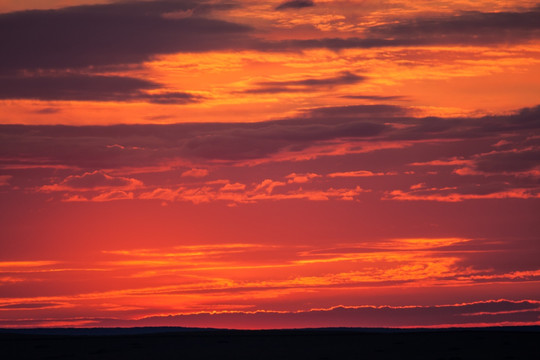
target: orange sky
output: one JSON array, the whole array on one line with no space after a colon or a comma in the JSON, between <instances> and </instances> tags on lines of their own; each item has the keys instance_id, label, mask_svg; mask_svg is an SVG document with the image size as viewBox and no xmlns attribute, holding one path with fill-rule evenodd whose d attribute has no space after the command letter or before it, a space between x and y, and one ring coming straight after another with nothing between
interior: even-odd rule
<instances>
[{"instance_id":1,"label":"orange sky","mask_svg":"<svg viewBox=\"0 0 540 360\"><path fill-rule=\"evenodd\" d=\"M69 326L188 326L257 328L336 326L463 326L509 324L540 324L540 256L538 215L540 202L540 25L540 4L533 1L235 1L173 0L137 1L0 1L0 110L0 327Z\"/></svg>"}]
</instances>

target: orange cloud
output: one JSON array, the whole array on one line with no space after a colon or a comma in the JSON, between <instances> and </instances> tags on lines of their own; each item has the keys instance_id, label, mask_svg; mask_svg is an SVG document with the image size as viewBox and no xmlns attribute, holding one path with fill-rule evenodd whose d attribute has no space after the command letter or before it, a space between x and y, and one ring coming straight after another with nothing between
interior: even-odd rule
<instances>
[{"instance_id":1,"label":"orange cloud","mask_svg":"<svg viewBox=\"0 0 540 360\"><path fill-rule=\"evenodd\" d=\"M261 190L265 191L267 194L271 194L274 188L278 187L279 186L284 186L285 184L284 182L276 181L270 179L266 179L261 182L262 183L257 184L254 190L256 192L260 191Z\"/></svg>"},{"instance_id":2,"label":"orange cloud","mask_svg":"<svg viewBox=\"0 0 540 360\"><path fill-rule=\"evenodd\" d=\"M8 268L12 269L21 268L28 268L49 266L58 264L58 262L56 261L44 261L41 260L37 261L0 261L0 268Z\"/></svg>"},{"instance_id":3,"label":"orange cloud","mask_svg":"<svg viewBox=\"0 0 540 360\"><path fill-rule=\"evenodd\" d=\"M407 192L400 190L394 190L386 193L385 197L382 198L388 200L411 201L426 201L449 202L460 202L465 200L486 199L506 199L510 198L523 199L535 199L540 198L540 194L537 189L531 189L525 188L521 189L520 188L486 194L464 194L448 192L438 193L438 191L452 190L450 189L439 189L433 188L428 190L434 193L424 193Z\"/></svg>"},{"instance_id":4,"label":"orange cloud","mask_svg":"<svg viewBox=\"0 0 540 360\"><path fill-rule=\"evenodd\" d=\"M306 183L317 177L321 177L322 176L314 173L299 174L293 173L292 173L288 175L284 178L288 179L288 183Z\"/></svg>"},{"instance_id":5,"label":"orange cloud","mask_svg":"<svg viewBox=\"0 0 540 360\"><path fill-rule=\"evenodd\" d=\"M207 169L193 168L192 169L185 171L180 175L183 177L192 177L199 178L208 176L209 172Z\"/></svg>"},{"instance_id":6,"label":"orange cloud","mask_svg":"<svg viewBox=\"0 0 540 360\"><path fill-rule=\"evenodd\" d=\"M392 175L396 175L396 173L392 172L385 172L387 173L381 172L375 173L370 171L360 170L356 171L331 173L327 175L327 176L331 178L342 177L368 177L377 176Z\"/></svg>"},{"instance_id":7,"label":"orange cloud","mask_svg":"<svg viewBox=\"0 0 540 360\"><path fill-rule=\"evenodd\" d=\"M135 198L133 192L128 192L117 190L112 191L104 192L92 197L87 197L77 194L73 195L69 195L64 198L63 201L68 202L85 202L89 201L94 202L103 202L121 200L131 200Z\"/></svg>"},{"instance_id":8,"label":"orange cloud","mask_svg":"<svg viewBox=\"0 0 540 360\"><path fill-rule=\"evenodd\" d=\"M421 289L470 287L488 282L503 286L511 281L534 283L540 280L540 270L498 272L492 269L474 269L462 262L469 253L467 247L481 251L474 240L462 238L399 238L376 241L365 241L328 248L318 246L268 245L249 243L201 244L176 246L165 248L140 248L102 251L98 264L102 271L107 271L108 280L104 283L102 274L95 277L95 282L89 283L86 275L82 278L84 287L66 294L61 288L51 287L52 296L17 296L0 298L0 310L13 314L32 311L54 321L67 321L66 314L80 313L91 314L97 318L106 318L112 314L125 320L172 314L204 313L218 309L228 313L236 309L241 312L268 311L265 304L293 301L283 312L288 313L311 311L294 304L294 300L318 303L328 295L329 290L337 294L361 294L368 289L375 293L407 288L409 292L425 291ZM59 266L55 261L0 262L6 284L34 276L42 270L52 270ZM69 271L48 272L39 280L58 284L70 279ZM502 306L495 311L499 314L517 314L519 309ZM13 270L26 268L33 273L18 273L14 281L12 275L4 275ZM472 310L466 313L477 314L493 311L486 308Z\"/></svg>"},{"instance_id":9,"label":"orange cloud","mask_svg":"<svg viewBox=\"0 0 540 360\"><path fill-rule=\"evenodd\" d=\"M231 184L233 183L227 183L219 190L222 191L241 191L245 190L246 186L245 184L237 183Z\"/></svg>"},{"instance_id":10,"label":"orange cloud","mask_svg":"<svg viewBox=\"0 0 540 360\"><path fill-rule=\"evenodd\" d=\"M108 189L126 190L130 190L143 187L143 183L139 180L131 178L111 176L101 171L97 170L92 172L87 172L81 175L71 175L66 178L57 184L41 186L39 190L44 192L61 191L92 191Z\"/></svg>"}]
</instances>

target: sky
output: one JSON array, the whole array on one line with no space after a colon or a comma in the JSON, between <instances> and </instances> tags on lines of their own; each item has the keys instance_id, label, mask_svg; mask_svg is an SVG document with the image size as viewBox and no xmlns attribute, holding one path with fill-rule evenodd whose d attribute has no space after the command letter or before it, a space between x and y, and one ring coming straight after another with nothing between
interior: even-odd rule
<instances>
[{"instance_id":1,"label":"sky","mask_svg":"<svg viewBox=\"0 0 540 360\"><path fill-rule=\"evenodd\" d=\"M118 1L69 0L0 0L0 327L182 326L249 329L331 327L455 327L540 324L540 3L533 1L452 0L234 1L190 0Z\"/></svg>"}]
</instances>

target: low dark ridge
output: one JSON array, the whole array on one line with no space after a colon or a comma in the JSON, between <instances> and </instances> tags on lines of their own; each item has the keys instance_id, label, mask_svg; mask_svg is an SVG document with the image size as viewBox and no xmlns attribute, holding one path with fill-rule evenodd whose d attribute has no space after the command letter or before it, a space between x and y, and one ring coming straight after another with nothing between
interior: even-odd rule
<instances>
[{"instance_id":1,"label":"low dark ridge","mask_svg":"<svg viewBox=\"0 0 540 360\"><path fill-rule=\"evenodd\" d=\"M487 328L405 329L339 328L282 330L231 330L176 328L105 328L83 329L3 329L0 333L0 347L3 359L115 359L152 359L212 359L259 360L316 359L401 359L430 360L434 359L473 360L485 359L500 360L540 359L540 326L526 327L499 327Z\"/></svg>"}]
</instances>

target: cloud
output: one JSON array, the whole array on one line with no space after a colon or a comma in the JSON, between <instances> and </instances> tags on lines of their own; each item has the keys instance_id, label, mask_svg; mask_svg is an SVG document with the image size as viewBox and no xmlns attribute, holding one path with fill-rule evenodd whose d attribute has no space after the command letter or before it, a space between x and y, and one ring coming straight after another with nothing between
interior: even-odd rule
<instances>
[{"instance_id":1,"label":"cloud","mask_svg":"<svg viewBox=\"0 0 540 360\"><path fill-rule=\"evenodd\" d=\"M193 103L200 102L203 98L202 96L184 92L166 91L166 92L147 94L135 94L127 101L134 101L149 102L149 103L165 105L171 104L176 105Z\"/></svg>"},{"instance_id":2,"label":"cloud","mask_svg":"<svg viewBox=\"0 0 540 360\"><path fill-rule=\"evenodd\" d=\"M354 200L361 194L369 191L357 186L354 188L334 188L311 190L305 190L301 188L293 189L280 189L288 185L287 183L270 179L266 179L261 182L252 184L251 188L244 184L236 183L209 182L206 186L187 187L186 185L175 189L167 188L158 188L151 191L141 193L133 198L144 200L187 201L196 204L218 201L224 201L231 204L238 203L253 203L265 201L303 200L318 201L341 200L349 201ZM223 185L216 187L213 185Z\"/></svg>"},{"instance_id":3,"label":"cloud","mask_svg":"<svg viewBox=\"0 0 540 360\"><path fill-rule=\"evenodd\" d=\"M269 93L294 92L307 92L312 91L327 90L337 86L349 85L358 83L366 79L365 77L346 71L337 76L324 78L310 78L298 80L280 81L264 81L256 83L257 87L242 91L242 93L260 94Z\"/></svg>"},{"instance_id":4,"label":"cloud","mask_svg":"<svg viewBox=\"0 0 540 360\"><path fill-rule=\"evenodd\" d=\"M148 90L159 90L162 85L149 81L130 77L75 74L62 74L58 75L18 76L0 76L0 99L29 99L47 101L102 101L131 102L135 101L165 104L182 104L196 102L201 98L188 93L174 92L147 93Z\"/></svg>"},{"instance_id":5,"label":"cloud","mask_svg":"<svg viewBox=\"0 0 540 360\"><path fill-rule=\"evenodd\" d=\"M467 158L463 157L457 157L413 163L409 165L418 166L445 166L454 167L453 173L464 176L473 175L494 176L498 175L527 176L540 177L540 148L533 146L522 147L518 145L508 150L498 150L485 153L475 154Z\"/></svg>"},{"instance_id":6,"label":"cloud","mask_svg":"<svg viewBox=\"0 0 540 360\"><path fill-rule=\"evenodd\" d=\"M403 96L397 96L393 95L391 96L371 95L345 95L340 97L345 98L351 99L372 100L377 101L398 100L404 100L407 98Z\"/></svg>"},{"instance_id":7,"label":"cloud","mask_svg":"<svg viewBox=\"0 0 540 360\"><path fill-rule=\"evenodd\" d=\"M64 326L123 327L173 326L211 328L246 329L274 329L352 327L375 328L444 327L458 327L516 325L538 325L540 303L535 300L521 300L495 299L482 301L440 305L417 306L337 306L328 308L297 311L275 311L269 310L200 312L141 317L135 320L124 320L104 316L92 317L37 319L26 318L22 320L12 319L5 319L0 322L0 326L9 327ZM23 308L25 303L20 302Z\"/></svg>"},{"instance_id":8,"label":"cloud","mask_svg":"<svg viewBox=\"0 0 540 360\"><path fill-rule=\"evenodd\" d=\"M464 12L460 14L447 16L418 18L371 27L368 31L371 37L383 38L414 39L420 44L424 42L432 44L485 44L502 43L518 41L527 41L539 35L540 25L537 20L540 13L540 7L526 12Z\"/></svg>"},{"instance_id":9,"label":"cloud","mask_svg":"<svg viewBox=\"0 0 540 360\"><path fill-rule=\"evenodd\" d=\"M201 17L215 9L231 8L226 4L214 4L208 1L181 0L177 1L128 1L109 4L68 7L55 10L34 10L0 14L0 45L3 55L0 59L0 69L9 73L15 70L26 69L60 69L140 63L151 59L154 55L229 49L234 48L248 40L247 35L251 29L246 26L220 20ZM192 11L192 17L174 17L170 13Z\"/></svg>"},{"instance_id":10,"label":"cloud","mask_svg":"<svg viewBox=\"0 0 540 360\"><path fill-rule=\"evenodd\" d=\"M245 190L246 186L245 184L237 183L227 183L219 190L222 191L241 191Z\"/></svg>"},{"instance_id":11,"label":"cloud","mask_svg":"<svg viewBox=\"0 0 540 360\"><path fill-rule=\"evenodd\" d=\"M453 157L455 158L437 160L433 160L425 162L415 162L410 164L410 165L415 166L452 166L469 164L472 161Z\"/></svg>"},{"instance_id":12,"label":"cloud","mask_svg":"<svg viewBox=\"0 0 540 360\"><path fill-rule=\"evenodd\" d=\"M275 8L277 10L302 9L301 8L311 7L315 6L315 3L311 0L292 0L290 1L286 1L282 3Z\"/></svg>"},{"instance_id":13,"label":"cloud","mask_svg":"<svg viewBox=\"0 0 540 360\"><path fill-rule=\"evenodd\" d=\"M354 105L338 106L320 107L306 110L306 114L310 117L315 118L350 118L352 117L357 118L361 117L366 118L378 118L391 117L406 116L410 114L409 108L393 105L379 104L381 105Z\"/></svg>"},{"instance_id":14,"label":"cloud","mask_svg":"<svg viewBox=\"0 0 540 360\"><path fill-rule=\"evenodd\" d=\"M497 325L504 323L516 324L521 323L532 323L537 324L540 311L540 304L534 300L517 301L501 299L455 304L428 306L363 306L357 307L337 306L332 308L293 312L289 311L266 311L262 310L250 312L234 311L207 313L185 314L169 316L157 316L134 320L119 321L103 319L97 326L173 326L226 328L243 329L266 328L317 328L340 327L411 327Z\"/></svg>"},{"instance_id":15,"label":"cloud","mask_svg":"<svg viewBox=\"0 0 540 360\"><path fill-rule=\"evenodd\" d=\"M513 114L507 115L476 117L447 118L431 117L410 119L401 123L409 126L396 130L389 138L396 140L449 139L460 139L464 140L471 139L487 138L499 135L523 135L528 131L532 131L540 128L540 106L523 109Z\"/></svg>"},{"instance_id":16,"label":"cloud","mask_svg":"<svg viewBox=\"0 0 540 360\"><path fill-rule=\"evenodd\" d=\"M63 201L68 202L104 202L122 200L133 200L134 196L133 192L129 192L118 190L114 190L110 191L106 191L95 196L85 196L78 194L66 195Z\"/></svg>"},{"instance_id":17,"label":"cloud","mask_svg":"<svg viewBox=\"0 0 540 360\"><path fill-rule=\"evenodd\" d=\"M39 260L37 261L0 261L0 269L6 268L10 268L10 270L13 270L19 268L45 267L47 266L56 265L60 263L56 261L47 261Z\"/></svg>"},{"instance_id":18,"label":"cloud","mask_svg":"<svg viewBox=\"0 0 540 360\"><path fill-rule=\"evenodd\" d=\"M180 175L183 177L191 177L200 178L208 176L209 172L207 169L193 168L192 169L185 171Z\"/></svg>"},{"instance_id":19,"label":"cloud","mask_svg":"<svg viewBox=\"0 0 540 360\"><path fill-rule=\"evenodd\" d=\"M142 182L134 178L118 177L109 176L101 171L95 170L97 171L84 173L83 175L71 175L66 178L57 184L41 186L40 190L48 192L53 191L91 191L108 189L113 188L122 189L126 190L139 188L143 186Z\"/></svg>"},{"instance_id":20,"label":"cloud","mask_svg":"<svg viewBox=\"0 0 540 360\"><path fill-rule=\"evenodd\" d=\"M130 200L134 198L134 196L132 192L127 192L118 190L114 190L112 191L100 194L92 198L91 201L100 202L110 201L121 200Z\"/></svg>"},{"instance_id":21,"label":"cloud","mask_svg":"<svg viewBox=\"0 0 540 360\"><path fill-rule=\"evenodd\" d=\"M272 179L265 179L260 183L256 185L254 191L256 192L261 190L267 193L267 194L271 194L274 188L275 188L279 186L284 186L285 184L284 182L271 180Z\"/></svg>"},{"instance_id":22,"label":"cloud","mask_svg":"<svg viewBox=\"0 0 540 360\"><path fill-rule=\"evenodd\" d=\"M61 109L55 108L47 107L45 108L44 108L37 110L34 111L35 114L41 114L46 115L60 113L61 111Z\"/></svg>"},{"instance_id":23,"label":"cloud","mask_svg":"<svg viewBox=\"0 0 540 360\"><path fill-rule=\"evenodd\" d=\"M321 175L313 173L308 173L302 174L292 173L288 175L287 174L286 179L288 179L288 183L299 183L299 184L303 183L307 183L311 181L312 179L316 178L321 177Z\"/></svg>"},{"instance_id":24,"label":"cloud","mask_svg":"<svg viewBox=\"0 0 540 360\"><path fill-rule=\"evenodd\" d=\"M297 39L260 42L254 45L254 49L261 51L293 51L313 49L324 48L335 51L346 49L361 48L393 47L402 46L410 46L417 45L413 40L379 39L351 37L347 38L330 38L308 39Z\"/></svg>"},{"instance_id":25,"label":"cloud","mask_svg":"<svg viewBox=\"0 0 540 360\"><path fill-rule=\"evenodd\" d=\"M536 170L537 175L540 175L540 148L528 148L524 149L516 149L505 151L495 151L488 153L475 156L472 161L473 162L472 169L473 171L486 174L491 174L512 173L519 174L530 173L535 170ZM459 175L459 169L457 172Z\"/></svg>"},{"instance_id":26,"label":"cloud","mask_svg":"<svg viewBox=\"0 0 540 360\"><path fill-rule=\"evenodd\" d=\"M514 187L510 184L506 183L494 183L490 184L484 184L448 187L444 188L430 187L426 187L418 184L409 190L396 190L388 191L383 198L387 200L410 201L426 201L449 202L460 202L466 200L493 199L507 199L511 198L518 199L536 199L540 198L540 187L524 188Z\"/></svg>"},{"instance_id":27,"label":"cloud","mask_svg":"<svg viewBox=\"0 0 540 360\"><path fill-rule=\"evenodd\" d=\"M365 49L383 47L402 47L444 45L489 46L500 44L515 44L524 43L536 39L540 36L540 26L537 19L540 15L540 9L536 8L530 11L520 12L465 12L455 15L449 15L437 17L425 17L410 19L405 19L387 24L368 27L364 30L365 37L302 39L260 42L255 47L264 51L291 51L308 49L325 48L336 51L344 49L359 48Z\"/></svg>"},{"instance_id":28,"label":"cloud","mask_svg":"<svg viewBox=\"0 0 540 360\"><path fill-rule=\"evenodd\" d=\"M40 166L81 168L88 172L102 169L111 169L146 167L170 168L171 164L196 164L195 169L211 163L243 163L256 160L271 161L274 157L282 161L294 159L301 154L305 159L323 155L343 155L360 151L368 152L381 149L380 143L386 144L386 148L398 148L418 142L445 140L495 139L508 135L524 136L540 129L540 107L523 110L511 115L464 118L417 118L407 115L407 110L397 106L383 105L355 105L306 109L298 116L283 120L248 123L191 123L159 125L62 126L0 125L0 151L3 155L3 166ZM499 154L488 157L482 169L494 168L493 162L497 160L508 162L518 159L521 168L529 168L534 162L535 151L525 151L521 154ZM309 155L321 146L325 150Z\"/></svg>"},{"instance_id":29,"label":"cloud","mask_svg":"<svg viewBox=\"0 0 540 360\"><path fill-rule=\"evenodd\" d=\"M0 309L44 309L58 307L63 305L65 304L59 303L46 303L32 302L30 303L18 303L12 304L0 305Z\"/></svg>"},{"instance_id":30,"label":"cloud","mask_svg":"<svg viewBox=\"0 0 540 360\"><path fill-rule=\"evenodd\" d=\"M374 173L371 171L361 170L356 171L329 173L327 176L331 178L342 177L366 177L379 176L390 175L394 175L394 173L384 173L380 172L378 173Z\"/></svg>"},{"instance_id":31,"label":"cloud","mask_svg":"<svg viewBox=\"0 0 540 360\"><path fill-rule=\"evenodd\" d=\"M183 52L198 52L231 50L294 51L317 48L335 49L360 48L443 45L485 45L522 43L539 38L540 27L537 20L540 15L538 8L522 12L465 12L455 15L406 19L363 29L363 37L306 39L294 39L270 41L254 37L255 29L245 25L216 19L210 16L213 11L230 9L238 5L208 1L176 0L157 1L127 1L104 4L68 7L52 10L33 10L0 14L0 47L3 51L0 61L0 68L5 75L21 70L90 68L142 63L153 59L157 55L171 54ZM315 2L306 0L293 0L277 5L276 10L300 9L313 6ZM162 97L155 102L167 100ZM284 90L276 87L277 92Z\"/></svg>"},{"instance_id":32,"label":"cloud","mask_svg":"<svg viewBox=\"0 0 540 360\"><path fill-rule=\"evenodd\" d=\"M496 147L502 147L508 145L509 145L512 143L506 140L502 139L503 140L500 140L496 143L491 146Z\"/></svg>"},{"instance_id":33,"label":"cloud","mask_svg":"<svg viewBox=\"0 0 540 360\"><path fill-rule=\"evenodd\" d=\"M301 119L248 123L145 125L79 126L34 126L0 125L0 135L3 140L0 144L0 149L6 158L15 158L20 160L39 159L41 165L48 160L49 164L71 165L83 168L111 169L121 167L140 166L155 166L163 162L179 159L196 162L205 161L234 161L264 158L285 150L299 151L319 142L334 140L345 138L367 139L382 134L389 126L367 119L348 118L341 121L320 116L312 122ZM113 143L124 147L110 147Z\"/></svg>"},{"instance_id":34,"label":"cloud","mask_svg":"<svg viewBox=\"0 0 540 360\"><path fill-rule=\"evenodd\" d=\"M361 291L365 285L376 286L400 285L404 287L444 280L448 286L467 286L488 281L504 282L509 279L516 281L531 282L540 280L540 271L534 261L536 253L531 253L531 243L519 243L482 239L448 238L398 238L392 239L370 240L326 248L315 247L286 249L281 246L273 246L259 249L260 261L253 263L256 248L248 246L235 248L228 244L225 249L210 246L204 251L195 247L176 247L172 249L138 249L109 252L122 257L112 262L112 266L131 266L136 263L146 268L145 277L161 276L165 272L174 273L180 271L202 270L211 267L222 270L239 268L252 269L274 267L287 268L297 275L293 277L269 279L254 278L249 281L240 281L230 278L227 282L227 290L236 293L243 291L272 292L277 289L314 290L324 291L330 288L356 288ZM519 267L501 265L497 258L501 252L521 259ZM327 267L324 273L306 275L301 269L318 265ZM204 286L206 293L223 292L223 283L219 281L211 286ZM268 254L272 249L289 254L286 260L279 261ZM201 291L200 285L178 287L177 292L190 293ZM344 265L355 263L354 269L347 269Z\"/></svg>"}]
</instances>

